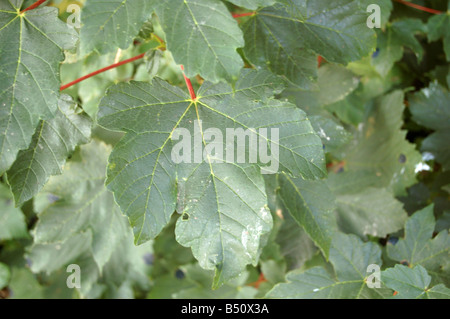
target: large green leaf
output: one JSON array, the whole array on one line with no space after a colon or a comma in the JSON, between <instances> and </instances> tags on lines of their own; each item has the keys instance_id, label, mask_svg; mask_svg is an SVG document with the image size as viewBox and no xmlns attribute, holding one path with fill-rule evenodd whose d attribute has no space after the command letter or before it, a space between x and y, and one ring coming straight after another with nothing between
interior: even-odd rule
<instances>
[{"instance_id":1,"label":"large green leaf","mask_svg":"<svg viewBox=\"0 0 450 319\"><path fill-rule=\"evenodd\" d=\"M109 129L126 131L126 135L115 148L110 158L107 182L123 212L128 215L135 234L136 242L141 243L155 237L168 222L178 203L177 211L183 216L177 222L176 234L178 242L185 246L189 246L202 267L217 270L215 284L220 284L225 280L237 276L248 263L256 263L260 250L271 227L272 219L266 207L267 201L261 172L274 173L261 162L257 163L236 163L237 139L224 141L227 129L260 129L259 136L262 145L278 145L280 158L272 163L279 165L279 169L293 175L311 179L325 176L323 153L321 143L303 112L292 105L268 98L278 91L279 81L265 72L245 71L233 90L230 85L205 83L198 92L199 100L191 101L185 92L157 78L151 84L135 82L112 87L101 103L99 114L99 123ZM182 153L189 155L185 162L175 165L172 155L172 135L176 128L184 129L183 143L190 141ZM206 131L213 128L221 132L214 134L217 148L202 159L203 146L210 145L211 138L203 136ZM279 130L279 141L275 142L274 136L264 138L261 134L261 128ZM251 151L248 146L240 152L244 162L250 162ZM227 159L219 149L224 149L227 144ZM191 146L191 135L195 140Z\"/></svg>"},{"instance_id":2,"label":"large green leaf","mask_svg":"<svg viewBox=\"0 0 450 319\"><path fill-rule=\"evenodd\" d=\"M333 195L324 181L310 181L299 178L290 178L287 174L283 173L278 175L279 196L288 211L314 242L322 251L327 258L328 258L333 235L337 228L334 213L335 204Z\"/></svg>"},{"instance_id":3,"label":"large green leaf","mask_svg":"<svg viewBox=\"0 0 450 319\"><path fill-rule=\"evenodd\" d=\"M6 171L14 161L19 150L27 148L40 119L49 119L53 117L57 108L60 84L59 75L59 64L65 58L62 49L68 49L73 47L77 39L77 34L74 29L58 19L58 12L56 8L45 7L29 11L22 14L18 14L23 1L4 1L0 2L0 53L0 103L0 175Z\"/></svg>"},{"instance_id":4,"label":"large green leaf","mask_svg":"<svg viewBox=\"0 0 450 319\"><path fill-rule=\"evenodd\" d=\"M82 26L80 34L80 47L81 55L87 54L94 50L98 50L102 54L117 50L117 48L125 49L130 46L134 37L137 36L142 26L146 20L150 18L152 10L152 1L144 0L111 0L107 1L99 0L88 0L82 10L81 18Z\"/></svg>"},{"instance_id":5,"label":"large green leaf","mask_svg":"<svg viewBox=\"0 0 450 319\"><path fill-rule=\"evenodd\" d=\"M368 266L373 264L381 266L381 250L375 243L364 243L356 236L337 233L333 239L333 245L330 250L330 261L333 265L336 274L336 278L328 273L323 267L315 267L305 271L301 270L295 270L287 274L286 278L287 282L276 285L267 295L268 298L322 299L322 298L345 299L355 299L384 298L393 293L384 287L378 288L369 288L366 283L367 277L373 273L367 272Z\"/></svg>"},{"instance_id":6,"label":"large green leaf","mask_svg":"<svg viewBox=\"0 0 450 319\"><path fill-rule=\"evenodd\" d=\"M169 1L163 1L155 8L166 36L167 47L173 55L176 62L184 65L186 76L191 77L197 74L212 82L225 81L233 82L237 80L240 70L243 66L243 62L236 49L244 46L242 32L224 4L218 0L173 0Z\"/></svg>"},{"instance_id":7,"label":"large green leaf","mask_svg":"<svg viewBox=\"0 0 450 319\"><path fill-rule=\"evenodd\" d=\"M442 230L439 234L432 238L435 226L435 220L433 212L434 205L430 205L417 212L408 219L405 226L405 237L400 239L396 245L388 244L387 249L388 256L394 260L401 262L406 262L412 267L420 265L426 268L433 278L442 278L446 284L450 282L449 274L450 266L449 260L450 242L450 238L448 234L448 230Z\"/></svg>"},{"instance_id":8,"label":"large green leaf","mask_svg":"<svg viewBox=\"0 0 450 319\"><path fill-rule=\"evenodd\" d=\"M381 273L381 279L388 287L394 289L397 293L394 298L399 299L450 299L450 289L447 288L442 284L430 288L431 278L424 267L418 265L412 268L402 265L397 265L393 268L389 268Z\"/></svg>"},{"instance_id":9,"label":"large green leaf","mask_svg":"<svg viewBox=\"0 0 450 319\"><path fill-rule=\"evenodd\" d=\"M326 60L344 64L361 58L369 54L375 48L375 33L366 26L367 16L359 1L340 0L331 2L324 0L310 2L303 0L285 0L272 6L258 10L243 26L246 43L244 50L247 57L251 62L261 67L266 66L273 72L285 76L295 85L305 88L310 87L311 83L315 76L316 64L315 59L316 54L323 56Z\"/></svg>"},{"instance_id":10,"label":"large green leaf","mask_svg":"<svg viewBox=\"0 0 450 319\"><path fill-rule=\"evenodd\" d=\"M61 174L63 165L68 157L78 144L89 142L90 132L92 122L88 116L80 111L74 103L71 97L67 95L62 95L59 102L57 112L55 118L47 121L41 121L34 135L31 143L28 149L19 152L18 157L8 172L7 177L15 198L17 207L31 198L40 191L51 175Z\"/></svg>"},{"instance_id":11,"label":"large green leaf","mask_svg":"<svg viewBox=\"0 0 450 319\"><path fill-rule=\"evenodd\" d=\"M441 163L446 171L450 169L450 149L448 141L450 137L450 106L449 108L450 95L449 91L445 88L437 83L431 83L429 87L425 88L411 96L409 100L411 105L410 108L414 120L418 123L426 127L436 131L424 140L421 147L422 151L430 152L435 155L437 161Z\"/></svg>"},{"instance_id":12,"label":"large green leaf","mask_svg":"<svg viewBox=\"0 0 450 319\"><path fill-rule=\"evenodd\" d=\"M13 197L8 187L0 183L0 240L5 240L19 238L28 238L27 226L24 215L20 209L14 207Z\"/></svg>"}]
</instances>

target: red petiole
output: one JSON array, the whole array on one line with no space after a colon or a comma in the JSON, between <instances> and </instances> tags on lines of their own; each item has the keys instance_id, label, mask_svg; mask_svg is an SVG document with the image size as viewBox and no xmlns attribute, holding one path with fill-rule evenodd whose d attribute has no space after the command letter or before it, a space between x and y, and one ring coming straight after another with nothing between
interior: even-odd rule
<instances>
[{"instance_id":1,"label":"red petiole","mask_svg":"<svg viewBox=\"0 0 450 319\"><path fill-rule=\"evenodd\" d=\"M144 57L145 53L143 53L139 55L131 58L111 65L93 72L80 78L71 82L60 87L60 91L62 91L68 88L69 87L74 85L84 80L109 70L128 63L142 58Z\"/></svg>"},{"instance_id":2,"label":"red petiole","mask_svg":"<svg viewBox=\"0 0 450 319\"><path fill-rule=\"evenodd\" d=\"M40 5L46 1L47 0L39 0L37 1L25 9L20 12L23 13L27 11L32 10L36 8Z\"/></svg>"},{"instance_id":3,"label":"red petiole","mask_svg":"<svg viewBox=\"0 0 450 319\"><path fill-rule=\"evenodd\" d=\"M233 14L232 13L233 18L238 18L248 16L252 16L256 14L256 12L247 12L249 13Z\"/></svg>"},{"instance_id":4,"label":"red petiole","mask_svg":"<svg viewBox=\"0 0 450 319\"><path fill-rule=\"evenodd\" d=\"M190 79L185 75L184 71L184 67L185 66L181 65L181 69L183 70L183 75L187 86L190 94L190 96L192 100L196 100L196 95L194 90Z\"/></svg>"}]
</instances>

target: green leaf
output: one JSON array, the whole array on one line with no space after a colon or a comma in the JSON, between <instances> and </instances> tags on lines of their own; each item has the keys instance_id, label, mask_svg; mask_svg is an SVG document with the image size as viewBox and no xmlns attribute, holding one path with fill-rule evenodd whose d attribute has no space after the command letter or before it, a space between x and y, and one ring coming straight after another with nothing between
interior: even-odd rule
<instances>
[{"instance_id":1,"label":"green leaf","mask_svg":"<svg viewBox=\"0 0 450 319\"><path fill-rule=\"evenodd\" d=\"M337 213L338 224L343 231L361 236L369 235L384 238L388 234L393 233L403 228L404 223L407 219L407 215L403 208L402 203L395 199L389 191L382 189L369 187L362 190L355 189L356 192L339 194L339 190L333 189L336 195ZM342 182L338 174L334 180L338 185Z\"/></svg>"},{"instance_id":2,"label":"green leaf","mask_svg":"<svg viewBox=\"0 0 450 319\"><path fill-rule=\"evenodd\" d=\"M290 214L283 214L285 222L284 221L276 237L276 242L279 246L282 255L286 261L287 266L289 270L300 268L307 261L311 259L318 250L308 235L293 219Z\"/></svg>"},{"instance_id":3,"label":"green leaf","mask_svg":"<svg viewBox=\"0 0 450 319\"><path fill-rule=\"evenodd\" d=\"M443 230L432 239L432 235L435 227L435 220L433 212L434 205L430 205L417 212L408 219L405 226L405 237L400 239L396 245L388 244L387 249L388 256L392 259L396 261L402 262L406 261L411 268L417 265L424 266L434 278L442 278L446 283L450 282L448 275L450 265L449 262L450 238L447 230Z\"/></svg>"},{"instance_id":4,"label":"green leaf","mask_svg":"<svg viewBox=\"0 0 450 319\"><path fill-rule=\"evenodd\" d=\"M112 0L108 1L96 0L89 0L83 8L81 15L82 28L80 34L80 52L82 56L86 55L94 50L98 50L102 54L117 50L117 48L125 49L130 46L134 37L137 36L142 26L146 20L150 18L152 6L152 1L140 0Z\"/></svg>"},{"instance_id":5,"label":"green leaf","mask_svg":"<svg viewBox=\"0 0 450 319\"><path fill-rule=\"evenodd\" d=\"M91 250L94 259L100 271L109 259L119 242L126 238L127 230L127 224L113 198L104 186L106 162L109 152L109 147L96 141L81 147L81 161L71 161L66 164L62 175L52 177L37 198L40 208L36 206L39 220L34 231L34 245L31 251L30 257L33 262L32 268L34 272L45 271L50 273L81 255L87 249Z\"/></svg>"},{"instance_id":6,"label":"green leaf","mask_svg":"<svg viewBox=\"0 0 450 319\"><path fill-rule=\"evenodd\" d=\"M57 108L60 84L59 75L59 65L64 59L63 49L69 49L73 47L77 39L77 35L74 29L58 19L58 12L57 8L45 7L17 14L23 1L17 1L13 4L9 1L3 1L0 5L0 77L0 134L0 176L8 169L14 161L19 151L28 147L40 119L49 119L53 117Z\"/></svg>"},{"instance_id":7,"label":"green leaf","mask_svg":"<svg viewBox=\"0 0 450 319\"><path fill-rule=\"evenodd\" d=\"M269 23L265 21L264 16L260 16L259 12L242 25L242 29L244 33L245 44L244 53L251 63L259 67L266 68L276 74L283 76L293 84L301 88L311 88L317 75L317 56L312 52L304 48L298 40L299 35L293 27L293 22L289 20L281 20L276 23ZM263 10L277 13L280 9L284 13L283 9L279 7L271 7Z\"/></svg>"},{"instance_id":8,"label":"green leaf","mask_svg":"<svg viewBox=\"0 0 450 319\"><path fill-rule=\"evenodd\" d=\"M435 155L437 161L443 165L444 170L450 170L450 150L448 141L450 136L450 130L449 126L450 118L450 108L447 103L450 99L450 94L448 90L442 86L436 83L431 83L429 87L421 90L410 97L410 109L414 120L419 124L431 129L436 130L436 132L427 137L422 143L421 150L425 152L429 152Z\"/></svg>"},{"instance_id":9,"label":"green leaf","mask_svg":"<svg viewBox=\"0 0 450 319\"><path fill-rule=\"evenodd\" d=\"M149 290L149 282L148 278L149 266L145 264L144 255L151 251L151 243L136 247L133 243L132 233L128 228L124 235L122 240L116 244L110 257L101 271L98 268L97 263L90 252L87 253L77 259L77 263L79 264L82 271L81 284L80 292L83 297L91 299L95 298L118 299L128 299L135 298L135 292Z\"/></svg>"},{"instance_id":10,"label":"green leaf","mask_svg":"<svg viewBox=\"0 0 450 319\"><path fill-rule=\"evenodd\" d=\"M11 277L9 285L9 289L12 295L10 299L44 299L43 292L44 294L43 287L39 283L33 273L29 269L25 268L11 268Z\"/></svg>"},{"instance_id":11,"label":"green leaf","mask_svg":"<svg viewBox=\"0 0 450 319\"><path fill-rule=\"evenodd\" d=\"M77 145L88 142L89 140L92 121L86 114L80 112L70 96L66 95L62 95L59 102L57 112L55 118L47 121L41 121L34 135L31 143L28 149L19 152L17 159L8 172L7 177L15 198L16 205L19 206L39 192L51 176L62 173L62 168L67 158L73 151Z\"/></svg>"},{"instance_id":12,"label":"green leaf","mask_svg":"<svg viewBox=\"0 0 450 319\"><path fill-rule=\"evenodd\" d=\"M226 0L240 7L248 8L249 9L254 10L258 8L259 7L264 7L269 6L275 3L277 1L275 0Z\"/></svg>"},{"instance_id":13,"label":"green leaf","mask_svg":"<svg viewBox=\"0 0 450 319\"><path fill-rule=\"evenodd\" d=\"M448 142L450 139L450 129L444 130L436 132L427 137L422 143L421 147L421 151L430 153L435 155L436 161L442 164L443 170L448 171L450 170L450 145Z\"/></svg>"},{"instance_id":14,"label":"green leaf","mask_svg":"<svg viewBox=\"0 0 450 319\"><path fill-rule=\"evenodd\" d=\"M397 293L394 298L397 299L450 299L450 290L442 284L437 285L431 288L429 288L431 282L431 278L424 267L418 265L413 268L410 268L406 266L397 264L394 268L389 268L381 273L381 277L386 286L395 290Z\"/></svg>"},{"instance_id":15,"label":"green leaf","mask_svg":"<svg viewBox=\"0 0 450 319\"><path fill-rule=\"evenodd\" d=\"M372 59L372 63L378 72L383 78L387 75L397 61L399 61L403 56L405 46L413 50L420 62L421 58L422 59L424 51L422 46L415 36L419 33L425 33L426 29L421 20L409 18L396 21L386 26L386 30L383 32L379 32L378 40L378 44L377 44L379 51L378 55Z\"/></svg>"},{"instance_id":16,"label":"green leaf","mask_svg":"<svg viewBox=\"0 0 450 319\"><path fill-rule=\"evenodd\" d=\"M28 238L27 225L25 221L25 218L20 208L14 208L13 197L10 191L4 184L0 184L0 240L6 240L18 238Z\"/></svg>"},{"instance_id":17,"label":"green leaf","mask_svg":"<svg viewBox=\"0 0 450 319\"><path fill-rule=\"evenodd\" d=\"M7 286L10 280L11 274L9 269L8 266L2 263L0 263L0 290Z\"/></svg>"},{"instance_id":18,"label":"green leaf","mask_svg":"<svg viewBox=\"0 0 450 319\"><path fill-rule=\"evenodd\" d=\"M450 35L448 31L450 28L450 15L447 10L447 12L442 14L436 15L430 18L427 25L428 33L428 41L436 41L442 38L444 45L444 50L446 54L447 61L450 61Z\"/></svg>"},{"instance_id":19,"label":"green leaf","mask_svg":"<svg viewBox=\"0 0 450 319\"><path fill-rule=\"evenodd\" d=\"M414 267L414 270L408 267L403 265L397 265L393 268L390 268L382 272L382 281L389 287L393 289L398 292L398 298L417 299L423 296L431 281L431 277L427 273L426 269L419 265Z\"/></svg>"},{"instance_id":20,"label":"green leaf","mask_svg":"<svg viewBox=\"0 0 450 319\"><path fill-rule=\"evenodd\" d=\"M325 64L319 68L318 75L317 86L309 90L304 90L294 87L290 87L283 91L282 96L287 98L309 114L317 114L321 107L335 103L342 100L351 93L358 87L359 81L355 74L350 71L346 68L342 66L334 64Z\"/></svg>"},{"instance_id":21,"label":"green leaf","mask_svg":"<svg viewBox=\"0 0 450 319\"><path fill-rule=\"evenodd\" d=\"M346 155L346 163L349 171L358 172L373 182L372 186L377 187L385 187L393 191L394 195L406 195L406 188L415 183L416 167L421 161L421 155L415 150L415 146L406 140L406 131L402 130L404 105L403 102L404 96L401 91L395 91L377 99L367 112L365 122L359 128L354 142L349 144L349 150Z\"/></svg>"},{"instance_id":22,"label":"green leaf","mask_svg":"<svg viewBox=\"0 0 450 319\"><path fill-rule=\"evenodd\" d=\"M441 284L439 284L426 291L427 298L430 299L450 299L450 289L448 289L445 285Z\"/></svg>"},{"instance_id":23,"label":"green leaf","mask_svg":"<svg viewBox=\"0 0 450 319\"><path fill-rule=\"evenodd\" d=\"M92 233L89 229L88 231L71 236L62 242L46 243L35 243L32 247L28 257L32 263L31 270L36 273L45 271L48 275L49 274L75 261L80 255L89 250L92 244Z\"/></svg>"},{"instance_id":24,"label":"green leaf","mask_svg":"<svg viewBox=\"0 0 450 319\"><path fill-rule=\"evenodd\" d=\"M271 71L281 75L285 75L292 83L302 88L308 88L315 77L316 62L315 55L319 54L329 61L345 64L351 61L357 60L370 53L375 48L375 33L366 26L367 16L359 1L353 1L341 0L332 2L324 0L310 2L303 0L286 0L271 6L257 11L243 26L246 45L244 49L247 58L253 63L259 66L267 66Z\"/></svg>"},{"instance_id":25,"label":"green leaf","mask_svg":"<svg viewBox=\"0 0 450 319\"><path fill-rule=\"evenodd\" d=\"M333 116L324 112L319 115L313 115L309 117L309 118L314 129L317 133L321 139L326 153L332 153L340 149L346 145L351 139L351 135L339 121Z\"/></svg>"},{"instance_id":26,"label":"green leaf","mask_svg":"<svg viewBox=\"0 0 450 319\"><path fill-rule=\"evenodd\" d=\"M219 285L225 281L238 275L248 263L256 264L258 256L272 225L272 219L266 207L267 201L261 172L273 172L261 163L235 163L237 140L230 141L234 146L234 152L228 151L228 159L218 153L210 152L207 158L185 159L188 163L174 164L172 156L172 134L176 128L185 128L189 134L188 139L194 136L193 147L190 143L183 151L194 155L208 143L201 137L208 128L218 129L225 138L226 129L279 128L279 169L294 175L312 179L325 176L323 153L320 141L303 112L292 105L269 98L280 84L277 79L265 72L263 76L257 76L255 71L245 71L233 90L229 85L205 83L198 92L199 100L191 101L187 94L159 79L155 79L151 84L135 82L112 87L101 103L99 114L99 124L109 129L125 131L126 135L110 155L107 185L115 194L115 199L129 219L134 231L136 243L141 243L155 237L168 222L175 209L183 216L178 219L176 230L177 241L182 245L190 247L204 269L217 269L215 285ZM250 150L247 146L241 154L248 160L250 156ZM215 135L219 149L226 145ZM263 143L274 143L273 137L263 139Z\"/></svg>"},{"instance_id":27,"label":"green leaf","mask_svg":"<svg viewBox=\"0 0 450 319\"><path fill-rule=\"evenodd\" d=\"M330 250L330 261L333 265L336 275L336 279L331 275L322 267L315 267L305 271L301 270L295 270L289 273L286 278L287 282L276 285L265 297L272 298L319 299L327 298L340 299L355 299L386 298L390 291L386 290L384 287L378 288L369 288L366 283L366 279L373 273L367 271L367 267L372 264L381 265L381 251L377 245L373 243L364 243L356 236L337 233L333 239L333 245Z\"/></svg>"},{"instance_id":28,"label":"green leaf","mask_svg":"<svg viewBox=\"0 0 450 319\"><path fill-rule=\"evenodd\" d=\"M334 214L334 197L324 181L310 181L299 178L294 179L283 173L278 175L279 195L284 205L292 216L305 231L314 242L322 251L324 255L328 258L333 235L336 228L336 222Z\"/></svg>"},{"instance_id":29,"label":"green leaf","mask_svg":"<svg viewBox=\"0 0 450 319\"><path fill-rule=\"evenodd\" d=\"M199 73L203 78L213 82L224 81L235 82L239 76L239 72L244 64L236 49L244 46L243 36L235 20L221 1L217 0L172 0L161 2L155 9L166 36L167 48L173 55L176 62L183 65L187 76L192 77Z\"/></svg>"},{"instance_id":30,"label":"green leaf","mask_svg":"<svg viewBox=\"0 0 450 319\"><path fill-rule=\"evenodd\" d=\"M450 119L450 109L448 102L450 99L450 94L448 90L442 86L436 83L431 83L429 87L422 90L409 97L410 109L414 120L419 124L431 129L439 131L442 130L448 130Z\"/></svg>"}]
</instances>

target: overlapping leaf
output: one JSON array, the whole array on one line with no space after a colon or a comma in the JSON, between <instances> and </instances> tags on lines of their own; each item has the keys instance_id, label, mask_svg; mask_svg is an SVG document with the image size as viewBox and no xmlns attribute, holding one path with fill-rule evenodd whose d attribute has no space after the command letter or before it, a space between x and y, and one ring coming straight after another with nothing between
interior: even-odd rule
<instances>
[{"instance_id":1,"label":"overlapping leaf","mask_svg":"<svg viewBox=\"0 0 450 319\"><path fill-rule=\"evenodd\" d=\"M91 298L98 298L103 295L110 298L121 297L133 297L130 287L134 280L139 280L143 286L148 280L142 275L144 262L140 250L133 245L132 234L126 220L115 203L112 194L108 192L104 184L107 158L109 154L110 148L102 143L94 141L81 147L79 157L66 163L62 175L52 177L35 199L35 209L39 212L38 216L39 220L34 231L34 243L29 253L32 271L51 273L70 263L77 263L82 268L81 287L81 295Z\"/></svg>"},{"instance_id":2,"label":"overlapping leaf","mask_svg":"<svg viewBox=\"0 0 450 319\"><path fill-rule=\"evenodd\" d=\"M63 175L52 177L36 199L36 208L39 213L39 220L34 232L34 245L31 252L32 266L33 271L44 271L51 272L78 256L87 249L92 249L93 257L101 270L110 257L117 244L125 238L127 231L126 222L121 214L110 193L104 187L106 161L109 151L105 144L94 142L81 148L81 162L73 161L67 163L64 168Z\"/></svg>"},{"instance_id":3,"label":"overlapping leaf","mask_svg":"<svg viewBox=\"0 0 450 319\"><path fill-rule=\"evenodd\" d=\"M57 108L60 82L59 77L59 64L65 58L62 50L73 47L77 39L77 35L74 29L58 19L58 12L56 8L46 7L18 14L23 1L4 1L0 2L0 53L0 103L0 174L2 174L9 168L16 158L18 151L27 148L40 119L49 119L53 117Z\"/></svg>"},{"instance_id":4,"label":"overlapping leaf","mask_svg":"<svg viewBox=\"0 0 450 319\"><path fill-rule=\"evenodd\" d=\"M8 172L8 181L15 197L16 205L20 205L31 198L40 191L51 175L61 174L63 166L67 158L77 145L88 142L90 135L90 130L92 122L88 116L80 111L68 95L62 95L59 101L58 108L55 118L47 121L41 121L34 135L31 143L27 149L19 152L18 157Z\"/></svg>"},{"instance_id":5,"label":"overlapping leaf","mask_svg":"<svg viewBox=\"0 0 450 319\"><path fill-rule=\"evenodd\" d=\"M322 251L328 259L333 235L336 230L336 222L334 214L334 197L325 182L321 181L310 181L299 178L292 178L285 174L278 174L279 195L286 208L293 217L303 228L309 236Z\"/></svg>"},{"instance_id":6,"label":"overlapping leaf","mask_svg":"<svg viewBox=\"0 0 450 319\"><path fill-rule=\"evenodd\" d=\"M380 75L386 76L393 66L395 62L399 61L403 57L404 47L411 48L416 54L419 60L421 60L424 52L423 47L415 36L416 34L425 32L425 25L418 19L403 19L401 20L395 21L391 24L387 25L385 31L379 33L377 46L379 51L377 55L373 58L372 63Z\"/></svg>"},{"instance_id":7,"label":"overlapping leaf","mask_svg":"<svg viewBox=\"0 0 450 319\"><path fill-rule=\"evenodd\" d=\"M19 208L15 208L14 205L13 197L8 187L3 184L0 184L0 240L16 239L21 238L27 238L28 236L27 227L24 216L22 212Z\"/></svg>"},{"instance_id":8,"label":"overlapping leaf","mask_svg":"<svg viewBox=\"0 0 450 319\"><path fill-rule=\"evenodd\" d=\"M387 287L394 289L397 293L395 296L396 299L450 299L450 290L442 284L437 285L433 287L429 287L431 282L431 278L424 267L418 265L412 268L402 265L397 265L393 268L389 268L381 273L381 278Z\"/></svg>"},{"instance_id":9,"label":"overlapping leaf","mask_svg":"<svg viewBox=\"0 0 450 319\"><path fill-rule=\"evenodd\" d=\"M373 264L381 266L381 251L377 245L373 243L364 243L358 238L352 235L345 235L338 232L333 239L333 245L330 250L330 261L333 265L336 277L330 275L323 267L315 267L305 271L301 270L296 270L288 273L286 277L287 283L283 283L276 285L265 297L272 298L315 299L329 298L338 299L360 299L385 298L393 293L384 287L378 288L368 288L366 281L371 272L367 272L368 266Z\"/></svg>"},{"instance_id":10,"label":"overlapping leaf","mask_svg":"<svg viewBox=\"0 0 450 319\"><path fill-rule=\"evenodd\" d=\"M375 48L375 33L366 26L367 16L359 1L329 1L323 0L311 2L303 0L286 0L272 6L259 10L243 26L246 45L244 49L247 58L253 63L261 67L266 66L274 73L286 76L293 84L307 89L315 77L316 64L315 60L316 54L323 56L326 60L343 64L359 59L368 54Z\"/></svg>"},{"instance_id":11,"label":"overlapping leaf","mask_svg":"<svg viewBox=\"0 0 450 319\"><path fill-rule=\"evenodd\" d=\"M282 96L287 98L309 114L315 114L319 113L321 107L335 103L343 99L351 93L358 87L359 81L355 74L343 66L332 64L326 64L321 66L318 72L317 84L311 90L303 90L293 86L287 88L282 94Z\"/></svg>"},{"instance_id":12,"label":"overlapping leaf","mask_svg":"<svg viewBox=\"0 0 450 319\"><path fill-rule=\"evenodd\" d=\"M380 237L384 237L388 234L400 230L406 221L407 215L402 206L402 203L395 199L390 192L385 189L369 187L365 188L361 182L358 183L358 179L364 178L364 175L341 173L347 175L343 177L339 175L330 175L331 178L329 184L336 196L338 223L343 231L356 234L360 236L370 235ZM353 192L346 192L346 189L349 185L345 182L352 182ZM366 181L370 184L370 180Z\"/></svg>"},{"instance_id":13,"label":"overlapping leaf","mask_svg":"<svg viewBox=\"0 0 450 319\"><path fill-rule=\"evenodd\" d=\"M176 234L179 243L190 247L203 268L216 270L215 286L238 275L248 263L256 263L262 246L273 222L266 206L267 202L261 171L274 174L279 169L293 175L309 178L323 177L325 173L320 140L314 132L304 113L292 105L268 98L279 90L280 82L267 72L245 71L233 90L229 85L205 83L198 93L199 99L192 102L186 93L158 79L149 84L136 82L112 87L102 101L99 114L99 123L107 128L128 132L111 154L107 182L123 212L128 215L138 244L144 242L156 236L167 223L175 208L182 214L177 223ZM256 150L248 144L239 153L237 139L225 141L227 129L253 131L263 144L279 148L279 158L266 164L259 157L258 164L250 159ZM171 137L177 128L183 129L182 141L186 146L181 155L179 148L173 149L174 142ZM275 142L275 136L268 133L278 128L279 140ZM173 152L182 159L180 164L175 165ZM214 150L210 148L203 157L203 148L214 145ZM268 134L262 133L261 128L266 129Z\"/></svg>"},{"instance_id":14,"label":"overlapping leaf","mask_svg":"<svg viewBox=\"0 0 450 319\"><path fill-rule=\"evenodd\" d=\"M406 139L406 131L401 130L404 106L403 102L404 96L401 91L395 91L387 95L376 99L374 104L367 113L364 124L359 129L354 142L349 144L349 150L346 155L346 163L349 170L361 174L365 175L365 179L372 181L372 186L377 187L386 187L393 191L394 195L402 195L406 194L406 188L415 183L416 166L421 162L421 156L415 149L414 145L409 143Z\"/></svg>"},{"instance_id":15,"label":"overlapping leaf","mask_svg":"<svg viewBox=\"0 0 450 319\"><path fill-rule=\"evenodd\" d=\"M450 16L447 11L447 13L436 15L430 18L427 25L428 37L429 41L435 41L442 38L444 45L444 50L446 54L447 61L450 61L450 35L448 31L450 27Z\"/></svg>"},{"instance_id":16,"label":"overlapping leaf","mask_svg":"<svg viewBox=\"0 0 450 319\"><path fill-rule=\"evenodd\" d=\"M191 77L199 74L206 79L213 82L224 81L235 82L239 75L239 71L243 66L243 62L236 49L244 46L242 32L224 4L218 0L173 0L169 1L163 1L155 8L166 36L167 48L173 55L176 62L184 65L186 76Z\"/></svg>"},{"instance_id":17,"label":"overlapping leaf","mask_svg":"<svg viewBox=\"0 0 450 319\"><path fill-rule=\"evenodd\" d=\"M11 275L10 271L7 265L0 263L0 290L7 286L9 282Z\"/></svg>"},{"instance_id":18,"label":"overlapping leaf","mask_svg":"<svg viewBox=\"0 0 450 319\"><path fill-rule=\"evenodd\" d=\"M400 262L407 262L412 267L419 265L423 266L435 279L439 278L443 279L446 284L450 282L449 274L450 264L449 265L450 238L446 229L442 231L432 239L432 235L435 227L435 221L433 213L433 204L417 212L407 220L405 228L405 237L399 240L397 244L393 245L388 245L387 250L389 257Z\"/></svg>"},{"instance_id":19,"label":"overlapping leaf","mask_svg":"<svg viewBox=\"0 0 450 319\"><path fill-rule=\"evenodd\" d=\"M81 16L82 26L80 36L80 46L81 56L96 50L103 54L116 50L118 48L127 49L131 44L133 39L139 32L145 21L150 18L152 10L152 1L144 0L111 0L107 1L97 0L89 0L83 8Z\"/></svg>"},{"instance_id":20,"label":"overlapping leaf","mask_svg":"<svg viewBox=\"0 0 450 319\"><path fill-rule=\"evenodd\" d=\"M411 105L410 109L414 120L418 123L426 127L436 131L428 137L422 142L421 150L434 154L437 161L443 165L444 170L450 170L450 148L448 142L450 138L450 94L447 89L436 83L432 83L429 87L424 89L410 97L410 101Z\"/></svg>"}]
</instances>

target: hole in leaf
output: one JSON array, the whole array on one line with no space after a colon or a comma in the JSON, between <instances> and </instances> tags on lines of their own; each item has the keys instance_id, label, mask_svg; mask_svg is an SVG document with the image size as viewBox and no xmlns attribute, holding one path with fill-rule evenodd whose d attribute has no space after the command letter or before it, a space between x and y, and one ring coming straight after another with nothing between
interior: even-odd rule
<instances>
[{"instance_id":1,"label":"hole in leaf","mask_svg":"<svg viewBox=\"0 0 450 319\"><path fill-rule=\"evenodd\" d=\"M399 162L403 164L404 162L405 164L407 159L406 156L404 154L400 154L399 158Z\"/></svg>"},{"instance_id":2,"label":"hole in leaf","mask_svg":"<svg viewBox=\"0 0 450 319\"><path fill-rule=\"evenodd\" d=\"M190 217L188 213L183 213L182 218L183 221L188 221Z\"/></svg>"},{"instance_id":3,"label":"hole in leaf","mask_svg":"<svg viewBox=\"0 0 450 319\"><path fill-rule=\"evenodd\" d=\"M390 244L394 245L398 242L398 238L396 237L389 237L388 242Z\"/></svg>"}]
</instances>

